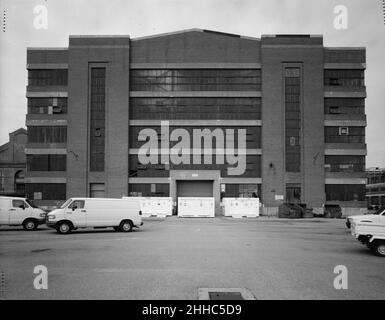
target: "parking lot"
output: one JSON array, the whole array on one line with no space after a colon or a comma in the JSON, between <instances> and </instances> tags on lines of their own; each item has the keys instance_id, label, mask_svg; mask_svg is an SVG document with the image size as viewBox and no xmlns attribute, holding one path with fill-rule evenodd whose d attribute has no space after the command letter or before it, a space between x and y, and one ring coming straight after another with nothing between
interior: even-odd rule
<instances>
[{"instance_id":1,"label":"parking lot","mask_svg":"<svg viewBox=\"0 0 385 320\"><path fill-rule=\"evenodd\" d=\"M184 218L170 217L166 219L146 219L142 227L130 233L120 233L109 229L77 231L69 235L60 235L42 225L37 232L26 232L20 228L0 227L0 268L3 275L0 298L5 299L198 299L198 288L248 288L257 299L385 299L385 259L374 255L351 236L343 220L327 219L291 220L263 217L256 219L236 219L221 217L211 218ZM48 270L48 290L35 290L33 284L34 277L33 270L36 265L45 265ZM332 284L336 276L333 272L336 265L345 265L348 271L348 290L336 290Z\"/></svg>"}]
</instances>

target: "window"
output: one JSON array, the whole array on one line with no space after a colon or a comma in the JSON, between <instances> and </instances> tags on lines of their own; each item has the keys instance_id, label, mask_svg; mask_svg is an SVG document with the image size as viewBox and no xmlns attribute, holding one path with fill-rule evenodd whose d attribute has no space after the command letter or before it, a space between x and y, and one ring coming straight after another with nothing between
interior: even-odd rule
<instances>
[{"instance_id":1,"label":"window","mask_svg":"<svg viewBox=\"0 0 385 320\"><path fill-rule=\"evenodd\" d=\"M364 70L355 70L334 69L328 69L324 71L324 86L333 86L356 87L360 87L364 86Z\"/></svg>"},{"instance_id":2,"label":"window","mask_svg":"<svg viewBox=\"0 0 385 320\"><path fill-rule=\"evenodd\" d=\"M103 183L91 183L90 186L90 197L93 198L104 198L105 196L105 184Z\"/></svg>"},{"instance_id":3,"label":"window","mask_svg":"<svg viewBox=\"0 0 385 320\"><path fill-rule=\"evenodd\" d=\"M301 95L300 68L285 68L285 142L285 166L286 172L300 172L301 164L301 107L300 108Z\"/></svg>"},{"instance_id":4,"label":"window","mask_svg":"<svg viewBox=\"0 0 385 320\"><path fill-rule=\"evenodd\" d=\"M105 161L105 98L106 100L105 91L105 84L106 68L91 68L90 109L91 124L90 127L90 171L104 171Z\"/></svg>"},{"instance_id":5,"label":"window","mask_svg":"<svg viewBox=\"0 0 385 320\"><path fill-rule=\"evenodd\" d=\"M28 114L66 114L67 112L67 98L28 98Z\"/></svg>"},{"instance_id":6,"label":"window","mask_svg":"<svg viewBox=\"0 0 385 320\"><path fill-rule=\"evenodd\" d=\"M28 142L31 143L66 143L67 137L67 127L63 126L28 126Z\"/></svg>"},{"instance_id":7,"label":"window","mask_svg":"<svg viewBox=\"0 0 385 320\"><path fill-rule=\"evenodd\" d=\"M2 170L0 170L0 192L3 192L4 190L4 182L5 178L4 174Z\"/></svg>"},{"instance_id":8,"label":"window","mask_svg":"<svg viewBox=\"0 0 385 320\"><path fill-rule=\"evenodd\" d=\"M221 192L221 196L224 197L233 197L237 198L240 197L249 198L256 197L261 198L261 185L259 184L223 184L224 191Z\"/></svg>"},{"instance_id":9,"label":"window","mask_svg":"<svg viewBox=\"0 0 385 320\"><path fill-rule=\"evenodd\" d=\"M20 170L16 172L14 178L14 186L15 194L22 196L26 195L25 194L25 172L24 170Z\"/></svg>"},{"instance_id":10,"label":"window","mask_svg":"<svg viewBox=\"0 0 385 320\"><path fill-rule=\"evenodd\" d=\"M28 199L39 200L66 200L66 184L56 183L26 183L26 195Z\"/></svg>"},{"instance_id":11,"label":"window","mask_svg":"<svg viewBox=\"0 0 385 320\"><path fill-rule=\"evenodd\" d=\"M300 184L286 184L286 202L293 203L300 203L301 201L301 188Z\"/></svg>"},{"instance_id":12,"label":"window","mask_svg":"<svg viewBox=\"0 0 385 320\"><path fill-rule=\"evenodd\" d=\"M135 91L257 91L261 89L261 71L258 69L142 69L131 70L131 86L130 90Z\"/></svg>"},{"instance_id":13,"label":"window","mask_svg":"<svg viewBox=\"0 0 385 320\"><path fill-rule=\"evenodd\" d=\"M129 196L140 197L147 197L151 196L162 197L169 197L169 184L155 184L155 188L151 183L145 184L146 183L142 184L129 184L128 188L129 190Z\"/></svg>"},{"instance_id":14,"label":"window","mask_svg":"<svg viewBox=\"0 0 385 320\"><path fill-rule=\"evenodd\" d=\"M47 155L27 155L27 170L30 171L65 171L66 169L66 155L57 155L51 154Z\"/></svg>"},{"instance_id":15,"label":"window","mask_svg":"<svg viewBox=\"0 0 385 320\"><path fill-rule=\"evenodd\" d=\"M217 119L240 120L248 120L261 119L261 98L206 98L201 97L197 98L166 98L161 97L157 98L130 98L130 119L163 119L167 120L176 119Z\"/></svg>"},{"instance_id":16,"label":"window","mask_svg":"<svg viewBox=\"0 0 385 320\"><path fill-rule=\"evenodd\" d=\"M326 98L324 101L325 110L325 114L348 114L365 115L365 104L364 99L360 98Z\"/></svg>"},{"instance_id":17,"label":"window","mask_svg":"<svg viewBox=\"0 0 385 320\"><path fill-rule=\"evenodd\" d=\"M28 207L24 201L22 200L12 200L12 207L15 208L21 208Z\"/></svg>"},{"instance_id":18,"label":"window","mask_svg":"<svg viewBox=\"0 0 385 320\"><path fill-rule=\"evenodd\" d=\"M68 81L68 69L32 69L28 71L28 85L31 86L66 86Z\"/></svg>"},{"instance_id":19,"label":"window","mask_svg":"<svg viewBox=\"0 0 385 320\"><path fill-rule=\"evenodd\" d=\"M365 201L365 185L357 185L329 184L325 184L326 201Z\"/></svg>"},{"instance_id":20,"label":"window","mask_svg":"<svg viewBox=\"0 0 385 320\"><path fill-rule=\"evenodd\" d=\"M73 210L78 209L83 209L84 207L85 201L83 200L74 200L69 206L68 208Z\"/></svg>"}]
</instances>

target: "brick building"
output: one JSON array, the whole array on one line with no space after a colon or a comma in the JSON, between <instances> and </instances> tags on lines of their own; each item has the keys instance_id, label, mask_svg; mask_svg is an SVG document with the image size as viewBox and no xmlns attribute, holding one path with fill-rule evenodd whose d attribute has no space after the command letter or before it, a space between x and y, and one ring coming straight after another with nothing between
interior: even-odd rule
<instances>
[{"instance_id":1,"label":"brick building","mask_svg":"<svg viewBox=\"0 0 385 320\"><path fill-rule=\"evenodd\" d=\"M27 141L27 129L21 128L9 134L9 142L6 143L0 146L0 195L10 195L25 196L25 181L26 163L25 148Z\"/></svg>"},{"instance_id":2,"label":"brick building","mask_svg":"<svg viewBox=\"0 0 385 320\"><path fill-rule=\"evenodd\" d=\"M125 195L160 196L215 196L217 209L222 196L234 197L258 195L262 200L265 214L276 214L278 206L284 201L303 202L320 212L324 203L340 203L345 212L359 212L365 208L365 158L366 154L365 133L366 122L365 107L366 88L364 82L366 48L332 48L323 46L323 36L305 35L270 35L254 38L205 30L195 29L172 33L132 39L128 36L70 36L68 48L27 48L28 91L27 193L42 205L51 205L72 196L95 196L118 197ZM170 137L161 130L161 121L166 121L171 133L181 128L193 135L194 130L206 128L212 132L218 128L224 132L246 130L246 168L242 174L230 175L227 169L233 165L228 163L176 163L164 161L156 164L143 164L137 156L146 139L141 136L146 129L155 129L160 145Z\"/></svg>"}]
</instances>

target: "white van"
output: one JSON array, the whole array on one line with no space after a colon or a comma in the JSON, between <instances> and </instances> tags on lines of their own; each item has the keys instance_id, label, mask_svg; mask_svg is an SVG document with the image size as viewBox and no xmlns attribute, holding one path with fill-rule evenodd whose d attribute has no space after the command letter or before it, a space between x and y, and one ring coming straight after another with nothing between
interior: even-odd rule
<instances>
[{"instance_id":1,"label":"white van","mask_svg":"<svg viewBox=\"0 0 385 320\"><path fill-rule=\"evenodd\" d=\"M29 231L37 229L38 225L45 223L46 214L44 210L36 207L25 198L15 197L0 197L0 225L17 226L22 225L24 229Z\"/></svg>"},{"instance_id":2,"label":"white van","mask_svg":"<svg viewBox=\"0 0 385 320\"><path fill-rule=\"evenodd\" d=\"M79 228L99 228L112 227L117 231L127 232L131 231L133 227L138 227L143 225L139 202L136 198L126 199L96 198L70 198L58 209L51 211L47 216L46 223L48 227L55 228L59 234L66 234Z\"/></svg>"}]
</instances>

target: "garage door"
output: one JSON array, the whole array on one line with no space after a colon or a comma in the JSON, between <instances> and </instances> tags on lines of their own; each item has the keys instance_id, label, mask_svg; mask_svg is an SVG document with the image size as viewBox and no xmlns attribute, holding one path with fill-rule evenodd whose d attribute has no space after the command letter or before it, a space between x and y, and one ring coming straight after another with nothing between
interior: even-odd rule
<instances>
[{"instance_id":1,"label":"garage door","mask_svg":"<svg viewBox=\"0 0 385 320\"><path fill-rule=\"evenodd\" d=\"M212 197L213 195L213 181L177 181L177 193L178 197Z\"/></svg>"}]
</instances>

